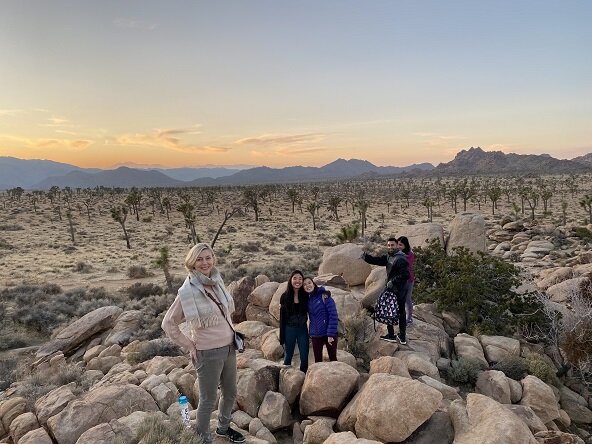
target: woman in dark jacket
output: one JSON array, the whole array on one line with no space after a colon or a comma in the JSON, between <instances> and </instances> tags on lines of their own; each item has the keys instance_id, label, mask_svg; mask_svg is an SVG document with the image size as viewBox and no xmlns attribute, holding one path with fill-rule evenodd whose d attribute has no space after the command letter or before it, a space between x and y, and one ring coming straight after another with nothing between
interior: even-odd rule
<instances>
[{"instance_id":1,"label":"woman in dark jacket","mask_svg":"<svg viewBox=\"0 0 592 444\"><path fill-rule=\"evenodd\" d=\"M295 347L297 342L300 356L300 370L306 373L308 366L309 338L307 324L308 317L307 312L308 295L303 288L303 283L304 277L302 271L296 270L291 273L287 286L287 290L282 295L280 299L280 344L284 345L284 365L291 365Z\"/></svg>"},{"instance_id":2,"label":"woman in dark jacket","mask_svg":"<svg viewBox=\"0 0 592 444\"><path fill-rule=\"evenodd\" d=\"M338 314L336 308L335 302L331 297L331 293L323 287L318 287L311 278L308 277L303 280L303 286L308 296L309 333L312 339L313 351L316 362L323 362L322 353L323 345L326 345L330 361L337 361L337 340Z\"/></svg>"}]
</instances>

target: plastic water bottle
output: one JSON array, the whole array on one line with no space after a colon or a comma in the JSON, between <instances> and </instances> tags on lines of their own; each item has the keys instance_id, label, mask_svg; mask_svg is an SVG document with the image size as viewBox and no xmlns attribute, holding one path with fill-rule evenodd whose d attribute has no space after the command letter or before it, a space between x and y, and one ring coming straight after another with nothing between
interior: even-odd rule
<instances>
[{"instance_id":1,"label":"plastic water bottle","mask_svg":"<svg viewBox=\"0 0 592 444\"><path fill-rule=\"evenodd\" d=\"M179 402L182 419L183 424L186 428L190 428L190 426L189 405L187 397L183 395L182 394L179 398Z\"/></svg>"}]
</instances>

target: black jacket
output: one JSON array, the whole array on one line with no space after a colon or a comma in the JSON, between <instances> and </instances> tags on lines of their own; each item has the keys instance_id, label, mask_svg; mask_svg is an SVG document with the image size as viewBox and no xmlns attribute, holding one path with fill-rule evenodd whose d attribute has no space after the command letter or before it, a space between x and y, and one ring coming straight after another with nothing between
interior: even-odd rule
<instances>
[{"instance_id":1,"label":"black jacket","mask_svg":"<svg viewBox=\"0 0 592 444\"><path fill-rule=\"evenodd\" d=\"M373 265L386 266L387 274L387 283L392 282L393 291L397 294L403 291L410 277L406 255L400 250L393 254L387 254L380 256L374 256L364 253L363 259L366 262Z\"/></svg>"},{"instance_id":2,"label":"black jacket","mask_svg":"<svg viewBox=\"0 0 592 444\"><path fill-rule=\"evenodd\" d=\"M286 326L297 327L305 327L306 329L308 318L308 295L303 290L299 292L299 303L295 305L292 294L288 294L288 291L283 293L280 299L280 344L284 345L285 339L285 332Z\"/></svg>"}]
</instances>

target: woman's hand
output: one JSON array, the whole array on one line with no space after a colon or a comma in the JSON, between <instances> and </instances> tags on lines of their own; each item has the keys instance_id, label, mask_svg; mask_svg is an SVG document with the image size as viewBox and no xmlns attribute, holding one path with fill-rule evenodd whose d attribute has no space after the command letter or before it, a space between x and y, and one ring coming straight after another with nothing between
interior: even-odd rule
<instances>
[{"instance_id":1,"label":"woman's hand","mask_svg":"<svg viewBox=\"0 0 592 444\"><path fill-rule=\"evenodd\" d=\"M329 345L330 344L333 344L334 340L334 338L332 337L328 337L327 341Z\"/></svg>"},{"instance_id":2,"label":"woman's hand","mask_svg":"<svg viewBox=\"0 0 592 444\"><path fill-rule=\"evenodd\" d=\"M190 350L189 355L190 353L190 357L193 363L194 362L196 361L197 354L197 350L194 345Z\"/></svg>"}]
</instances>

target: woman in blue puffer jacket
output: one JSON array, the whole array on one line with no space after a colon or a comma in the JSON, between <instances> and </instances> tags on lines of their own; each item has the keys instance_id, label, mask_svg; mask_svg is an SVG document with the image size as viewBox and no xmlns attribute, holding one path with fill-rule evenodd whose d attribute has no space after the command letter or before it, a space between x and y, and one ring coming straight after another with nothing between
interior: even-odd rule
<instances>
[{"instance_id":1,"label":"woman in blue puffer jacket","mask_svg":"<svg viewBox=\"0 0 592 444\"><path fill-rule=\"evenodd\" d=\"M337 339L338 317L335 302L331 297L331 293L323 287L318 287L309 276L303 280L303 288L308 294L309 335L311 336L315 362L322 362L322 353L323 345L326 345L330 361L337 361Z\"/></svg>"}]
</instances>

